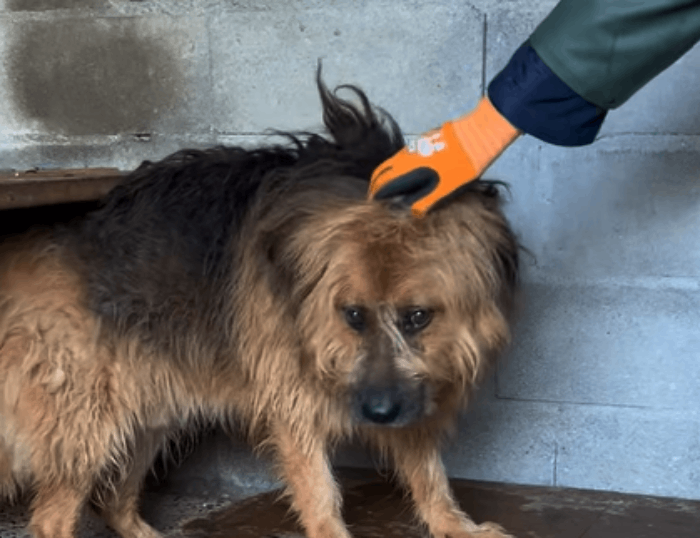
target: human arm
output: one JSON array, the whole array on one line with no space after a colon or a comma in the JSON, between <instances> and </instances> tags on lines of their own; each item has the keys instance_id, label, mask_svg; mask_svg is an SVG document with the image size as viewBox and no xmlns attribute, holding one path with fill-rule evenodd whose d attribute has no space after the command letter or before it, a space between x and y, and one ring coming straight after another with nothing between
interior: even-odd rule
<instances>
[{"instance_id":1,"label":"human arm","mask_svg":"<svg viewBox=\"0 0 700 538\"><path fill-rule=\"evenodd\" d=\"M463 185L479 177L483 172L521 132L555 145L578 146L593 142L609 109L619 106L689 49L700 37L700 2L688 0L650 0L635 2L628 0L562 0L511 58L507 65L490 83L486 98L497 113L491 122L472 122L470 114L446 124L428 136L455 125L468 129L471 140L489 139L502 121L512 126L514 133L475 160L471 155L473 149L455 142L425 157L407 147L379 166L373 175L369 191L370 198L389 198L408 193L404 198L419 217L436 203Z\"/></svg>"}]
</instances>

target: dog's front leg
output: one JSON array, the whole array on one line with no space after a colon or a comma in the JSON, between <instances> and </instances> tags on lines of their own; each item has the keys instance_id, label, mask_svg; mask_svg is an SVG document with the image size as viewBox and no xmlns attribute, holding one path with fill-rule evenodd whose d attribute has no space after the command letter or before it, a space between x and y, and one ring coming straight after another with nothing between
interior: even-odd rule
<instances>
[{"instance_id":1,"label":"dog's front leg","mask_svg":"<svg viewBox=\"0 0 700 538\"><path fill-rule=\"evenodd\" d=\"M351 538L341 517L341 494L332 474L326 451L325 439L311 439L303 446L286 424L278 423L273 430L273 438L277 451L280 467L280 472L287 486L293 509L298 513L299 519L309 538Z\"/></svg>"},{"instance_id":2,"label":"dog's front leg","mask_svg":"<svg viewBox=\"0 0 700 538\"><path fill-rule=\"evenodd\" d=\"M155 430L140 432L135 435L133 443L133 450L128 464L125 468L123 479L116 484L114 488L107 489L103 494L98 508L107 522L123 538L161 538L160 534L143 520L139 514L138 507L140 494L144 479L165 439L165 430Z\"/></svg>"},{"instance_id":3,"label":"dog's front leg","mask_svg":"<svg viewBox=\"0 0 700 538\"><path fill-rule=\"evenodd\" d=\"M490 522L478 525L461 510L453 496L434 436L421 432L405 432L395 431L389 438L389 446L399 477L409 490L413 499L417 513L434 538L513 538L497 525Z\"/></svg>"},{"instance_id":4,"label":"dog's front leg","mask_svg":"<svg viewBox=\"0 0 700 538\"><path fill-rule=\"evenodd\" d=\"M32 503L32 514L29 526L30 533L35 538L75 538L78 534L78 526L81 513L86 501L86 490L85 483L78 487L67 480L53 481L36 484L36 493Z\"/></svg>"}]
</instances>

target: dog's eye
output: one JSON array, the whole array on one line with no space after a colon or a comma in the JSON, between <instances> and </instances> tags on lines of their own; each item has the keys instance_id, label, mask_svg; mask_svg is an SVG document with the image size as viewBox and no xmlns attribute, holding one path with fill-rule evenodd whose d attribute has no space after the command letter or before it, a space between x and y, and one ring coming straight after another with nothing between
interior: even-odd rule
<instances>
[{"instance_id":1,"label":"dog's eye","mask_svg":"<svg viewBox=\"0 0 700 538\"><path fill-rule=\"evenodd\" d=\"M432 318L431 312L425 309L412 309L405 314L402 321L403 331L407 334L414 334L426 327L430 322Z\"/></svg>"},{"instance_id":2,"label":"dog's eye","mask_svg":"<svg viewBox=\"0 0 700 538\"><path fill-rule=\"evenodd\" d=\"M350 307L344 307L344 316L346 321L350 327L359 332L363 331L365 328L365 317L363 309L359 307L352 306Z\"/></svg>"}]
</instances>

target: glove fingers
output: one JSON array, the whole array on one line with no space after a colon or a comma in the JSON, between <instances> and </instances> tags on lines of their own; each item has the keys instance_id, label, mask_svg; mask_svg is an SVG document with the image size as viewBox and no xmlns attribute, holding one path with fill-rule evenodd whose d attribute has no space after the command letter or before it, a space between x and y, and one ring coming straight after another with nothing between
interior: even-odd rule
<instances>
[{"instance_id":1,"label":"glove fingers","mask_svg":"<svg viewBox=\"0 0 700 538\"><path fill-rule=\"evenodd\" d=\"M437 172L431 168L425 167L419 167L397 178L381 187L374 195L374 199L392 199L399 204L409 206L432 192L437 186L440 180Z\"/></svg>"},{"instance_id":2,"label":"glove fingers","mask_svg":"<svg viewBox=\"0 0 700 538\"><path fill-rule=\"evenodd\" d=\"M438 185L433 189L415 201L412 205L412 213L419 217L424 215L433 205L449 196L458 189L477 178L478 171L473 168L470 164L465 163L460 167L449 167L445 166L444 169L440 169L440 173Z\"/></svg>"}]
</instances>

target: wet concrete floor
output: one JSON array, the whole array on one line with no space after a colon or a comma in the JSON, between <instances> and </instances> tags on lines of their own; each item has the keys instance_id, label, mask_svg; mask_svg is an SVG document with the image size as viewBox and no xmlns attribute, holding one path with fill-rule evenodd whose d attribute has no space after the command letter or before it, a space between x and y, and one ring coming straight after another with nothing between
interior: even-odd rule
<instances>
[{"instance_id":1,"label":"wet concrete floor","mask_svg":"<svg viewBox=\"0 0 700 538\"><path fill-rule=\"evenodd\" d=\"M495 521L519 538L700 538L700 502L696 502L599 492L480 483L455 479L451 484L461 505L477 522ZM419 538L424 536L413 520L409 505L396 487L372 472L351 470L340 473L344 490L344 516L355 538ZM279 492L270 492L253 497L214 512L203 518L196 518L183 525L182 530L186 536L207 536L213 538L293 538L303 536L288 511L288 504L278 500Z\"/></svg>"},{"instance_id":2,"label":"wet concrete floor","mask_svg":"<svg viewBox=\"0 0 700 538\"><path fill-rule=\"evenodd\" d=\"M461 505L477 522L492 521L499 523L517 538L700 538L700 502L555 488L519 486L454 480L452 486ZM280 499L280 491L272 491L234 501L234 497L220 492L194 495L162 487L158 489L149 488L145 493L142 512L147 521L169 538L304 538L290 514L288 505ZM354 538L421 538L425 537L413 519L409 504L402 496L400 489L372 471L344 469L338 472L344 495L344 516ZM0 538L26 538L27 506L21 504L16 506L0 506ZM80 538L116 538L102 521L88 511L82 521Z\"/></svg>"}]
</instances>

